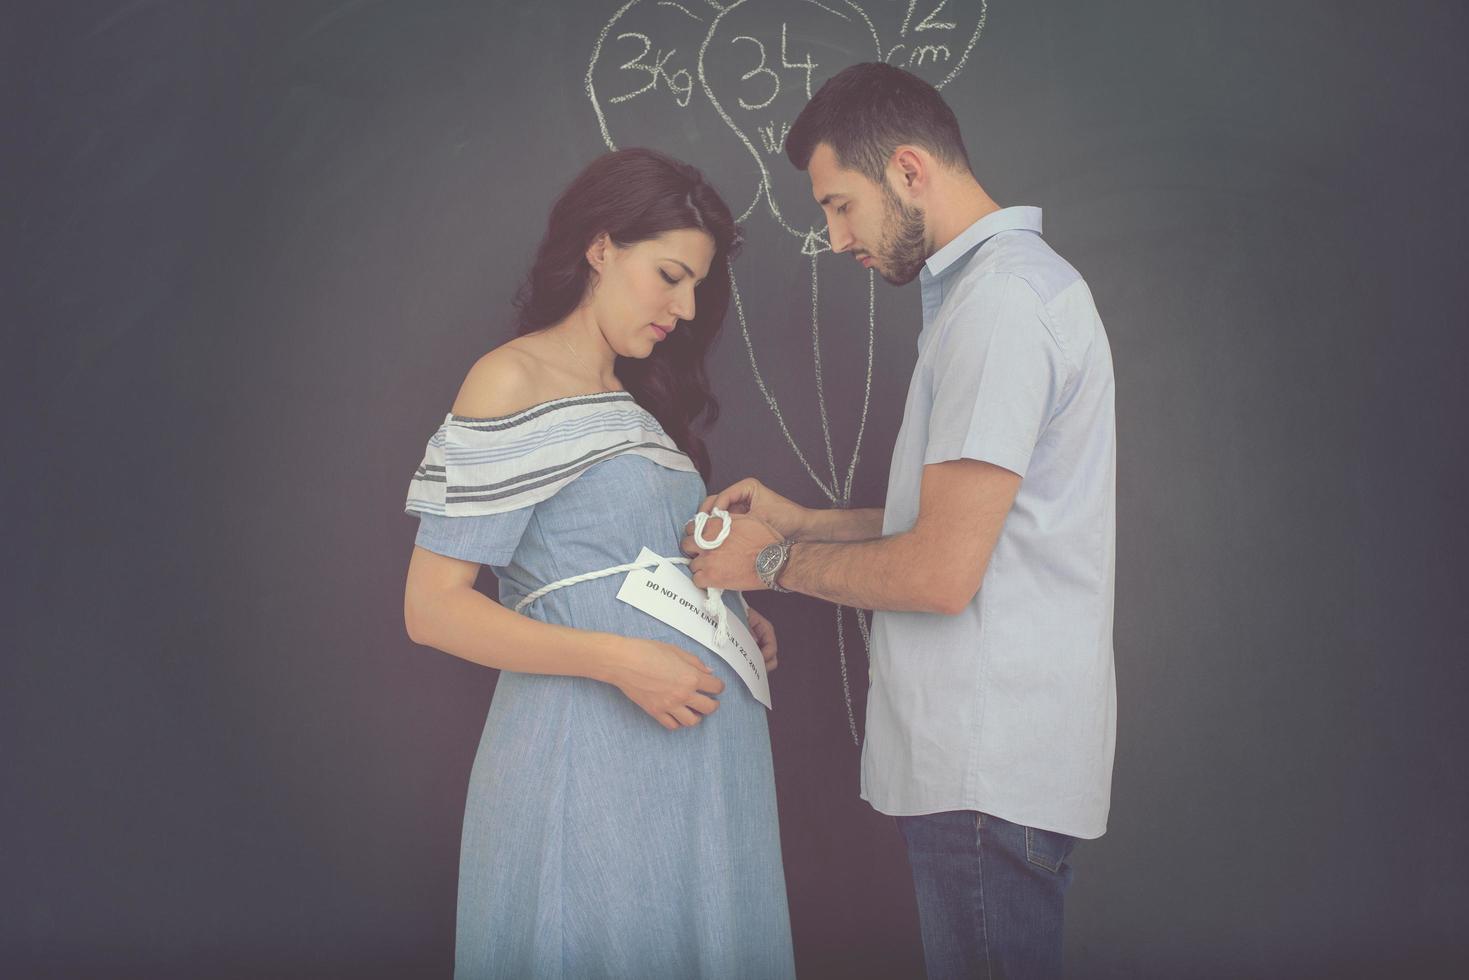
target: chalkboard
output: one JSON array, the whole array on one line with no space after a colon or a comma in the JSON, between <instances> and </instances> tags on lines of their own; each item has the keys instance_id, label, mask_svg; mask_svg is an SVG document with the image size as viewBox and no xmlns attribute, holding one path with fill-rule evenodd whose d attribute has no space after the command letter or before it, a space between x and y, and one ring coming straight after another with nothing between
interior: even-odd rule
<instances>
[{"instance_id":1,"label":"chalkboard","mask_svg":"<svg viewBox=\"0 0 1469 980\"><path fill-rule=\"evenodd\" d=\"M8 627L0 696L5 793L0 962L16 976L449 976L465 781L494 686L492 672L410 643L400 605L414 522L401 511L413 465L473 359L511 335L511 302L558 190L607 147L656 146L701 167L740 215L747 246L732 267L738 296L710 362L723 415L709 434L717 487L751 473L809 506L880 506L920 324L916 286L892 288L829 250L806 177L785 162L779 143L808 94L848 63L886 59L938 84L960 120L978 179L1000 203L1042 206L1046 238L1088 279L1114 348L1118 407L1117 758L1109 833L1078 847L1068 910L1068 970L1073 977L1457 975L1466 955L1466 714L1465 494L1466 230L1465 12L1453 5L1115 3L997 0L551 0L30 5L2 32L19 102L7 242L16 311L6 328ZM857 615L798 596L754 596L781 634L770 719L797 964L802 977L918 977L923 958L905 856L892 822L856 798L867 661Z\"/></svg>"}]
</instances>

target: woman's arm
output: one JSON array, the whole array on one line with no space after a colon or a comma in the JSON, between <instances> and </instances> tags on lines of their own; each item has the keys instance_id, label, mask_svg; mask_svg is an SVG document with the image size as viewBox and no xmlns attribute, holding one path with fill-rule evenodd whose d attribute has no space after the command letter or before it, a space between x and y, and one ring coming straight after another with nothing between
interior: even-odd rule
<instances>
[{"instance_id":1,"label":"woman's arm","mask_svg":"<svg viewBox=\"0 0 1469 980\"><path fill-rule=\"evenodd\" d=\"M584 677L614 685L665 728L690 727L719 707L715 698L724 685L700 659L671 644L539 622L512 611L473 589L481 566L476 563L451 558L415 546L410 561L404 599L405 626L411 640L481 665L515 672Z\"/></svg>"}]
</instances>

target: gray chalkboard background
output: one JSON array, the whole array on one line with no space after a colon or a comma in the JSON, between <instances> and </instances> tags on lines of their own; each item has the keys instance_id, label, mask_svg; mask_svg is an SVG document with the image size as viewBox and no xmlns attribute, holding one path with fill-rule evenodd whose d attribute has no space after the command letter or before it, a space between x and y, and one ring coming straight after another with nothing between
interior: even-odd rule
<instances>
[{"instance_id":1,"label":"gray chalkboard background","mask_svg":"<svg viewBox=\"0 0 1469 980\"><path fill-rule=\"evenodd\" d=\"M710 4L607 1L404 2L35 3L6 13L3 60L20 110L6 134L6 393L4 653L0 665L0 972L8 976L440 977L450 974L459 832L468 770L494 685L492 672L410 643L401 622L401 590L415 522L400 512L410 473L472 360L508 335L509 303L557 190L607 143L586 86L589 66L612 141L657 144L706 168L745 218L749 247L736 266L750 344L731 315L713 364L725 414L712 436L719 485L751 472L810 505L827 499L793 452L756 386L749 351L817 477L846 476L862 416L869 316L867 275L802 236L819 217L798 174L762 146L799 108L806 86L875 51L906 63L933 38L922 72L945 79L979 26L980 1L908 3L846 0L748 0L716 27ZM1110 832L1078 848L1067 944L1074 977L1461 976L1469 946L1466 609L1466 205L1465 12L1459 4L991 1L966 61L943 89L963 124L979 178L1001 203L1043 206L1048 239L1088 277L1114 346L1120 455L1116 643L1120 723ZM802 598L758 596L783 641L771 723L798 968L804 977L908 977L922 973L915 908L896 830L857 798L857 755L848 730L831 608ZM919 326L917 290L877 284L872 395L849 501L879 505ZM827 463L813 361L812 263L833 464ZM847 652L860 724L867 668L848 613Z\"/></svg>"}]
</instances>

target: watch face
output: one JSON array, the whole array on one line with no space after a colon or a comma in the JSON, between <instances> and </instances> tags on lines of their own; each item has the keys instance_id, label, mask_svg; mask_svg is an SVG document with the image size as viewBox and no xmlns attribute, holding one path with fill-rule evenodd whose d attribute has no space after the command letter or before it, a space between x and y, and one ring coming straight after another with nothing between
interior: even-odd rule
<instances>
[{"instance_id":1,"label":"watch face","mask_svg":"<svg viewBox=\"0 0 1469 980\"><path fill-rule=\"evenodd\" d=\"M780 552L778 544L773 544L765 547L758 555L756 561L757 572L767 574L779 566Z\"/></svg>"}]
</instances>

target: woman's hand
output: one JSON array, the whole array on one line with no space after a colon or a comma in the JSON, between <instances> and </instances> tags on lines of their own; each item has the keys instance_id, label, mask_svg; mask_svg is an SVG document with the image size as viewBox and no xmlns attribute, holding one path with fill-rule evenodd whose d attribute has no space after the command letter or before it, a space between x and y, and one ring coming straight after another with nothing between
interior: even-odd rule
<instances>
[{"instance_id":1,"label":"woman's hand","mask_svg":"<svg viewBox=\"0 0 1469 980\"><path fill-rule=\"evenodd\" d=\"M621 641L613 650L611 661L600 679L612 684L649 715L670 731L693 726L718 709L718 702L713 696L722 692L724 685L708 666L688 652L674 645L653 640L619 637Z\"/></svg>"},{"instance_id":2,"label":"woman's hand","mask_svg":"<svg viewBox=\"0 0 1469 980\"><path fill-rule=\"evenodd\" d=\"M716 508L735 514L748 514L765 523L784 538L793 539L797 537L805 522L806 509L771 490L755 478L746 478L713 495L707 497L699 509L707 513Z\"/></svg>"},{"instance_id":3,"label":"woman's hand","mask_svg":"<svg viewBox=\"0 0 1469 980\"><path fill-rule=\"evenodd\" d=\"M767 675L778 666L776 633L773 624L765 617L747 604L746 608L749 626L763 656Z\"/></svg>"}]
</instances>

